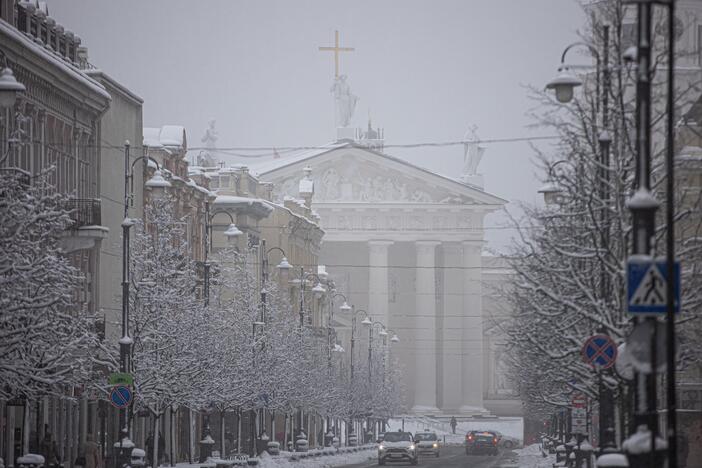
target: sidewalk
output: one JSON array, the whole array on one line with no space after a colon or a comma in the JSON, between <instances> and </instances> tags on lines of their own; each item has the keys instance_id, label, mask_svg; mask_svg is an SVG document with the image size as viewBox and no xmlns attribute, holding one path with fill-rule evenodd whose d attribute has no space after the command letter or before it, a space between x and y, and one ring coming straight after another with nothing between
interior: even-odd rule
<instances>
[{"instance_id":1,"label":"sidewalk","mask_svg":"<svg viewBox=\"0 0 702 468\"><path fill-rule=\"evenodd\" d=\"M521 449L514 449L513 451L519 455L518 464L519 468L551 468L556 461L555 454L549 455L544 458L538 444L533 444Z\"/></svg>"}]
</instances>

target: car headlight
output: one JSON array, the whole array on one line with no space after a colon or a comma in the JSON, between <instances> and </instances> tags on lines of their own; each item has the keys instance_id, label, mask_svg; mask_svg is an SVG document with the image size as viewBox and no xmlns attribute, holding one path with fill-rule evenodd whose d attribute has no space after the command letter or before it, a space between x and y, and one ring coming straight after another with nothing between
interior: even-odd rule
<instances>
[{"instance_id":1,"label":"car headlight","mask_svg":"<svg viewBox=\"0 0 702 468\"><path fill-rule=\"evenodd\" d=\"M380 445L379 445L378 449L381 451L385 450L385 448L382 444Z\"/></svg>"},{"instance_id":2,"label":"car headlight","mask_svg":"<svg viewBox=\"0 0 702 468\"><path fill-rule=\"evenodd\" d=\"M415 450L415 445L413 444L409 446L410 450Z\"/></svg>"},{"instance_id":3,"label":"car headlight","mask_svg":"<svg viewBox=\"0 0 702 468\"><path fill-rule=\"evenodd\" d=\"M433 448L438 448L438 443L434 443L433 446Z\"/></svg>"}]
</instances>

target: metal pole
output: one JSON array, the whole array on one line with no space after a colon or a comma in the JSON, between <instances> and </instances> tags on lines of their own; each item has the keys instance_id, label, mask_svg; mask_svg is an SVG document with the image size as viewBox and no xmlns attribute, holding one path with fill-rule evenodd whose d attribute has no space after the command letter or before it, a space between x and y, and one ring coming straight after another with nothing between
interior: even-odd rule
<instances>
[{"instance_id":1,"label":"metal pole","mask_svg":"<svg viewBox=\"0 0 702 468\"><path fill-rule=\"evenodd\" d=\"M355 310L355 306L352 305L352 323L351 338L350 361L350 375L351 385L353 385L354 373L354 359L355 337L356 321Z\"/></svg>"},{"instance_id":2,"label":"metal pole","mask_svg":"<svg viewBox=\"0 0 702 468\"><path fill-rule=\"evenodd\" d=\"M651 83L652 67L651 63L652 13L653 7L651 1L637 4L638 18L637 75L636 111L637 145L636 192L629 206L633 216L633 254L650 256L652 252L652 241L655 234L655 214L659 204L651 193L650 177L651 163ZM651 444L653 449L658 431L656 392L656 326L657 322L655 318L646 318L653 330L651 342L651 373L644 378L637 378L638 390L636 395L645 395L644 401L639 401L637 424L646 424L651 434ZM651 449L650 460L651 467L655 466L655 452Z\"/></svg>"},{"instance_id":3,"label":"metal pole","mask_svg":"<svg viewBox=\"0 0 702 468\"><path fill-rule=\"evenodd\" d=\"M304 267L300 267L300 285L299 308L300 328L302 332L304 325L304 309L303 311L304 303L303 305L304 297L304 280L305 282L304 273Z\"/></svg>"},{"instance_id":4,"label":"metal pole","mask_svg":"<svg viewBox=\"0 0 702 468\"><path fill-rule=\"evenodd\" d=\"M601 104L602 108L602 127L598 138L600 147L600 174L599 181L602 206L600 220L601 247L602 251L600 281L600 296L604 306L610 294L610 287L606 263L606 259L609 253L610 236L609 221L609 188L610 150L611 138L609 132L609 120L608 115L609 95L611 83L611 71L609 65L609 25L603 25L602 29L603 39L603 48L601 68L602 78ZM611 448L616 445L614 427L614 404L612 394L604 381L603 373L610 374L611 370L603 370L599 373L599 393L600 423L599 444L601 448Z\"/></svg>"},{"instance_id":5,"label":"metal pole","mask_svg":"<svg viewBox=\"0 0 702 468\"><path fill-rule=\"evenodd\" d=\"M372 324L369 328L368 349L368 381L370 387L371 381L371 373L372 351L372 336L373 326Z\"/></svg>"},{"instance_id":6,"label":"metal pole","mask_svg":"<svg viewBox=\"0 0 702 468\"><path fill-rule=\"evenodd\" d=\"M263 238L260 243L261 255L261 290L260 294L261 300L261 322L264 323L266 322L266 308L267 294L266 287L267 283L268 265L268 257L266 249L266 242Z\"/></svg>"},{"instance_id":7,"label":"metal pole","mask_svg":"<svg viewBox=\"0 0 702 468\"><path fill-rule=\"evenodd\" d=\"M119 341L120 349L120 370L125 373L130 370L129 359L131 339L129 337L129 261L130 227L132 223L128 218L130 167L129 163L130 153L130 146L127 141L124 150L125 186L124 197L124 219L122 223L123 236L122 257L122 336ZM129 426L127 408L119 410L119 435L120 445L124 435L123 431L128 431L128 424Z\"/></svg>"},{"instance_id":8,"label":"metal pole","mask_svg":"<svg viewBox=\"0 0 702 468\"><path fill-rule=\"evenodd\" d=\"M674 123L675 116L674 103L674 80L675 8L675 0L669 0L668 7L668 57L667 122L667 141L666 164L667 173L666 188L666 236L667 286L666 306L667 336L667 417L668 439L668 467L677 468L678 464L677 453L677 422L675 342L675 288L673 279L675 275L674 269L675 253L674 208Z\"/></svg>"},{"instance_id":9,"label":"metal pole","mask_svg":"<svg viewBox=\"0 0 702 468\"><path fill-rule=\"evenodd\" d=\"M204 303L205 307L209 305L209 290L210 270L210 266L208 260L208 254L210 246L211 229L210 212L209 202L205 202L205 236L204 261L203 265L204 271L204 286L203 284Z\"/></svg>"}]
</instances>

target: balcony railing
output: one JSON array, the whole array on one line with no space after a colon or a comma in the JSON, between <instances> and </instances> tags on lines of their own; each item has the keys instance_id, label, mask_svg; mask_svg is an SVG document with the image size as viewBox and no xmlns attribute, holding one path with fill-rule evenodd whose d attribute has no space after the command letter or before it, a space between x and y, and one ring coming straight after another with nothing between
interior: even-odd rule
<instances>
[{"instance_id":1,"label":"balcony railing","mask_svg":"<svg viewBox=\"0 0 702 468\"><path fill-rule=\"evenodd\" d=\"M101 225L101 199L82 199L74 198L66 201L65 205L65 209L71 212L69 215L73 222L70 229L77 229L86 226Z\"/></svg>"}]
</instances>

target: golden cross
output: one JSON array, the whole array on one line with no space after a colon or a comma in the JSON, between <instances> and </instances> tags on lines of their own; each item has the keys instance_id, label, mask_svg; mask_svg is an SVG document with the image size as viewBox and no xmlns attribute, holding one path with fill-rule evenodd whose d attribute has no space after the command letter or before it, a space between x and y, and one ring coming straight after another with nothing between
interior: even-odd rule
<instances>
[{"instance_id":1,"label":"golden cross","mask_svg":"<svg viewBox=\"0 0 702 468\"><path fill-rule=\"evenodd\" d=\"M339 32L337 29L335 32L335 47L319 47L320 51L334 51L335 71L335 78L339 78L339 52L347 52L354 51L354 48L346 47L339 47Z\"/></svg>"}]
</instances>

